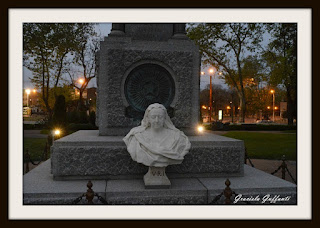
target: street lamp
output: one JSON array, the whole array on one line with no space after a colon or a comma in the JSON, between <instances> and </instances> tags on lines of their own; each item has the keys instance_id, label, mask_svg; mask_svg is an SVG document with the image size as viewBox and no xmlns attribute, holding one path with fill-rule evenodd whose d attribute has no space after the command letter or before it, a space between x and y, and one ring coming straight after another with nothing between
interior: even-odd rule
<instances>
[{"instance_id":1,"label":"street lamp","mask_svg":"<svg viewBox=\"0 0 320 228\"><path fill-rule=\"evenodd\" d=\"M233 105L232 101L230 101L231 111L232 124L234 122L233 117Z\"/></svg>"},{"instance_id":2,"label":"street lamp","mask_svg":"<svg viewBox=\"0 0 320 228\"><path fill-rule=\"evenodd\" d=\"M271 89L270 92L272 93L273 97L273 108L272 106L273 112L273 122L275 122L275 90Z\"/></svg>"},{"instance_id":3,"label":"street lamp","mask_svg":"<svg viewBox=\"0 0 320 228\"><path fill-rule=\"evenodd\" d=\"M26 91L27 95L27 107L29 107L29 95L31 91L29 90L31 89L27 89Z\"/></svg>"},{"instance_id":4,"label":"street lamp","mask_svg":"<svg viewBox=\"0 0 320 228\"><path fill-rule=\"evenodd\" d=\"M209 122L213 121L212 120L212 102L213 104L212 97L212 75L213 77L215 73L215 69L214 68L210 68L209 70L210 82L210 89L209 104L208 111L209 109ZM205 75L205 72L201 72L201 75Z\"/></svg>"},{"instance_id":5,"label":"street lamp","mask_svg":"<svg viewBox=\"0 0 320 228\"><path fill-rule=\"evenodd\" d=\"M210 68L212 69L209 69L210 81L210 96L209 100L210 108L210 116L209 120L211 123L212 119L212 76L213 76L215 72L214 68Z\"/></svg>"}]
</instances>

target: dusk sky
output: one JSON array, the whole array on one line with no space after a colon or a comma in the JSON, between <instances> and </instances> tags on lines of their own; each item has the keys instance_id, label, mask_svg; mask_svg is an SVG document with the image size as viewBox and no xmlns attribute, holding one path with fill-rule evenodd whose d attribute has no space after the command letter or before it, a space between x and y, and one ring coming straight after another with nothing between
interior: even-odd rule
<instances>
[{"instance_id":1,"label":"dusk sky","mask_svg":"<svg viewBox=\"0 0 320 228\"><path fill-rule=\"evenodd\" d=\"M111 30L111 23L99 23L96 28L96 30L101 36L102 37L108 36ZM23 87L26 88L33 88L33 86L29 79L31 76L32 78L32 72L27 69L28 68L23 67L23 77L24 83ZM205 76L201 76L200 83L200 88L203 89L209 84L208 67L201 66L202 69L200 70L203 71L207 74ZM219 84L223 86L225 88L229 87L225 84L223 79L219 79L217 75L213 80L212 84ZM95 78L92 80L91 80L88 87L96 87L96 82ZM267 41L269 40L269 36L268 38L267 35L265 40Z\"/></svg>"}]
</instances>

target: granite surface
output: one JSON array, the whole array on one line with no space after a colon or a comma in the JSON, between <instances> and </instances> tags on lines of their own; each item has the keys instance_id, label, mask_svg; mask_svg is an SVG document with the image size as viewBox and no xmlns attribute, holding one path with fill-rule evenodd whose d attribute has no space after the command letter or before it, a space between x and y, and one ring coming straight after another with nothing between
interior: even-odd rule
<instances>
[{"instance_id":1,"label":"granite surface","mask_svg":"<svg viewBox=\"0 0 320 228\"><path fill-rule=\"evenodd\" d=\"M126 146L121 136L99 136L98 130L79 131L68 136L55 141L51 148L52 172L55 180L72 179L84 179L88 178L95 179L110 179L141 178L148 171L148 167L134 161L132 159L127 151ZM189 139L191 143L191 149L184 159L181 165L171 165L166 168L166 173L169 178L176 177L207 177L227 175L234 176L243 176L244 154L244 145L242 141L208 133L201 136L190 136Z\"/></svg>"},{"instance_id":2,"label":"granite surface","mask_svg":"<svg viewBox=\"0 0 320 228\"><path fill-rule=\"evenodd\" d=\"M92 180L93 185L92 190L108 202L108 204L113 205L205 205L212 204L214 198L220 195L225 187L225 182L228 177L231 183L230 188L238 195L242 194L242 198L259 197L260 201L248 201L252 204L263 205L267 204L274 205L282 204L293 205L297 205L297 185L291 183L251 167L244 165L244 177L231 177L227 175L223 177L215 178L175 178L171 179L171 185L170 189L145 189L143 179L108 180ZM84 180L60 181L55 181L50 173L50 159L49 159L23 176L23 204L28 205L36 205L40 204L53 205L58 205L71 204L77 198L86 192L88 179ZM290 197L289 201L267 201L263 203L262 199L267 197L276 199L278 195L283 198ZM224 204L225 197L223 195L214 205ZM103 204L96 196L94 200L94 204ZM86 204L85 198L78 204ZM249 204L243 201L240 201L236 204ZM232 198L234 201L235 194Z\"/></svg>"},{"instance_id":3,"label":"granite surface","mask_svg":"<svg viewBox=\"0 0 320 228\"><path fill-rule=\"evenodd\" d=\"M136 121L126 116L126 108L129 106L124 94L124 83L127 77L134 68L147 63L156 64L166 69L171 75L174 81L175 87L175 96L170 106L174 111L173 123L178 128L190 128L195 129L199 119L199 85L200 63L199 49L190 39L167 39L163 40L137 39L133 39L129 34L136 34L132 31L140 25L134 25L128 34L122 37L114 36L107 37L101 43L101 49L99 53L99 67L97 79L97 123L99 127L100 135L126 135L131 128L139 125L139 121ZM160 25L164 28L163 32L171 31L170 36L173 36L172 29L167 30L169 25L164 26ZM149 28L154 30L154 25ZM194 131L187 131L191 134Z\"/></svg>"}]
</instances>

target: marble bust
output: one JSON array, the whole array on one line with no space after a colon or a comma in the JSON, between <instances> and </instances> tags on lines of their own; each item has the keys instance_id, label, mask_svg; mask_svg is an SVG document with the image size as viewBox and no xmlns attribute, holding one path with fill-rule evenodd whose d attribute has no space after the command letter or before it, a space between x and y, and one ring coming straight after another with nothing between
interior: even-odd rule
<instances>
[{"instance_id":1,"label":"marble bust","mask_svg":"<svg viewBox=\"0 0 320 228\"><path fill-rule=\"evenodd\" d=\"M185 155L190 151L191 144L187 136L175 127L169 117L166 109L163 105L156 103L150 105L146 110L140 126L133 128L123 139L131 156L134 161L138 162L150 167L165 167L174 164L181 164Z\"/></svg>"}]
</instances>

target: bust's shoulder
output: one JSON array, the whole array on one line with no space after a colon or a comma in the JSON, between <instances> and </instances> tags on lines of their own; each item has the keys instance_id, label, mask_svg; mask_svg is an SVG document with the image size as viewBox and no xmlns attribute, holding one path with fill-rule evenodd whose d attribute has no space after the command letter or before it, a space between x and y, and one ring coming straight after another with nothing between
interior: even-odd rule
<instances>
[{"instance_id":1,"label":"bust's shoulder","mask_svg":"<svg viewBox=\"0 0 320 228\"><path fill-rule=\"evenodd\" d=\"M146 130L145 127L140 126L132 128L128 134L129 135L133 135L144 132Z\"/></svg>"}]
</instances>

